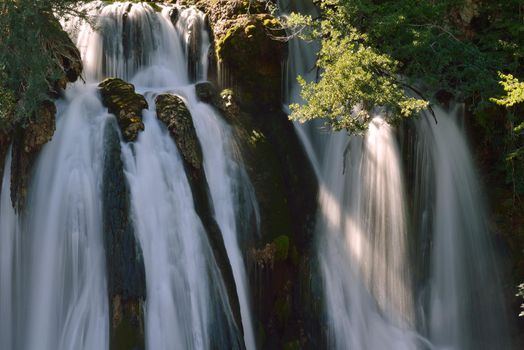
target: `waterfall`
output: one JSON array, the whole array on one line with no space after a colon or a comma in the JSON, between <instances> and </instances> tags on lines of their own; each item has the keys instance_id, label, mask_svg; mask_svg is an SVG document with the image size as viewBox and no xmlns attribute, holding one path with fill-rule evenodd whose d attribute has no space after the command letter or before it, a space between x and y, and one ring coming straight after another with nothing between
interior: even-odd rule
<instances>
[{"instance_id":1,"label":"waterfall","mask_svg":"<svg viewBox=\"0 0 524 350\"><path fill-rule=\"evenodd\" d=\"M414 322L414 309L408 262L406 212L399 156L392 128L380 118L375 117L366 136L349 138L343 133L323 136L328 137L323 163L318 165L322 171L320 175L319 211L316 228L319 242L319 257L324 285L329 328L328 339L330 346L341 349L351 347L362 349L416 349L421 340L408 327Z\"/></svg>"},{"instance_id":2,"label":"waterfall","mask_svg":"<svg viewBox=\"0 0 524 350\"><path fill-rule=\"evenodd\" d=\"M510 347L500 282L497 275L496 261L489 238L489 232L486 220L487 212L483 205L483 201L469 150L457 123L462 110L461 106L457 106L448 113L436 107L438 124L432 123L428 117L417 122L417 136L416 151L419 158L428 162L433 172L421 185L418 202L430 203L423 214L431 217L433 236L430 261L430 274L427 289L427 317L428 337L436 347L447 349L505 349Z\"/></svg>"},{"instance_id":3,"label":"waterfall","mask_svg":"<svg viewBox=\"0 0 524 350\"><path fill-rule=\"evenodd\" d=\"M2 242L2 286L11 286L2 293L1 343L8 349L102 349L107 348L108 332L108 311L102 239L100 190L102 158L103 154L101 132L107 115L96 95L96 89L87 88L69 90L64 100L58 102L57 131L52 141L45 146L36 164L25 211L19 218L14 217L8 201L9 193L8 181L10 172L7 166L4 175L1 206ZM4 284L4 278L11 279Z\"/></svg>"},{"instance_id":4,"label":"waterfall","mask_svg":"<svg viewBox=\"0 0 524 350\"><path fill-rule=\"evenodd\" d=\"M133 145L122 144L126 173L130 186L134 222L144 254L148 295L146 306L146 343L149 349L231 347L234 330L234 326L224 289L200 220L195 212L188 183L174 143L156 117L153 98L162 92L173 93L182 97L190 110L203 151L205 172L208 180L214 215L222 233L233 274L240 306L245 346L250 349L255 348L245 268L238 242L239 231L235 225L238 211L235 207L234 172L230 168L234 163L232 150L224 143L230 133L228 125L222 122L211 107L197 101L193 86L188 82L203 79L207 74L207 52L210 46L208 34L205 30L203 14L192 8L163 7L159 14L146 4L132 5L126 3L107 6L102 10L100 22L103 38L93 31L80 37L90 53L100 48L103 53L94 56L106 64L102 70L99 63L87 65L98 79L109 74L131 80L138 92L147 96L150 107L145 116L145 130ZM227 321L219 326L222 316L225 312ZM172 325L173 329L166 328L166 324Z\"/></svg>"},{"instance_id":5,"label":"waterfall","mask_svg":"<svg viewBox=\"0 0 524 350\"><path fill-rule=\"evenodd\" d=\"M149 103L149 109L144 111L145 129L134 143L121 142L123 167L130 191L130 217L144 260L147 296L143 310L146 348L153 349L255 348L249 289L239 238L246 235L247 221L257 220L257 206L253 191L239 160L230 128L212 107L198 101L192 82L206 79L210 43L203 14L196 9L143 3L114 3L108 5L96 0L84 8L96 19L93 27L77 18L63 19L62 24L76 41L82 56L86 83L79 82L66 90L65 97L57 101L58 109L57 130L51 142L45 145L35 164L26 211L19 216L14 213L9 202L10 157L6 161L0 203L1 238L0 281L8 287L0 291L0 347L7 349L108 349L111 328L102 225L104 153L104 130L116 124L102 104L96 85L107 76L117 77L130 81ZM161 93L179 94L190 110L204 157L204 169L208 182L210 207L221 232L234 284L227 287L202 221L195 209L195 202L181 156L172 137L156 115L154 98ZM241 325L234 318L228 287L237 291Z\"/></svg>"},{"instance_id":6,"label":"waterfall","mask_svg":"<svg viewBox=\"0 0 524 350\"><path fill-rule=\"evenodd\" d=\"M199 349L206 348L212 333L209 326L213 324L222 331L215 334L214 346L221 348L232 347L228 343L217 338L228 331L233 319L226 317L224 324L220 324L220 318L209 313L213 308L213 301L218 299L222 303L227 303L223 288L217 280L216 266L211 263L212 259L210 248L205 238L205 231L194 209L192 196L180 156L172 140L166 130L158 123L154 111L150 110L145 115L145 131L134 146L124 145L124 159L127 177L130 184L133 209L133 215L141 246L144 252L148 298L146 309L146 322L147 348L152 349ZM209 273L212 281L207 281Z\"/></svg>"},{"instance_id":7,"label":"waterfall","mask_svg":"<svg viewBox=\"0 0 524 350\"><path fill-rule=\"evenodd\" d=\"M366 134L362 137L324 131L320 122L294 125L314 168L320 184L317 224L318 255L324 287L328 344L330 348L383 349L505 349L510 347L494 257L486 224L486 215L470 154L462 134L449 113L439 111L437 126L427 114L417 121L414 169L404 169L399 153L396 131L380 118L374 117ZM284 78L287 93L285 103L302 102L295 78L300 74L309 82L317 78L314 66L319 44L292 39L289 43L289 55ZM306 1L281 1L280 6L284 12L293 11L314 15L317 10ZM413 256L418 254L425 257L417 263L428 264L429 274L420 285L414 283ZM413 208L408 208L403 174L406 170L415 174ZM412 246L415 241L421 246Z\"/></svg>"},{"instance_id":8,"label":"waterfall","mask_svg":"<svg viewBox=\"0 0 524 350\"><path fill-rule=\"evenodd\" d=\"M10 200L11 150L9 150L6 157L5 164L0 192L0 285L3 286L0 290L0 347L4 349L9 349L14 348L17 343L16 339L18 318L17 316L18 304L16 298L16 293L20 291L19 287L20 265L18 262L20 251L20 232L19 219L15 213Z\"/></svg>"}]
</instances>

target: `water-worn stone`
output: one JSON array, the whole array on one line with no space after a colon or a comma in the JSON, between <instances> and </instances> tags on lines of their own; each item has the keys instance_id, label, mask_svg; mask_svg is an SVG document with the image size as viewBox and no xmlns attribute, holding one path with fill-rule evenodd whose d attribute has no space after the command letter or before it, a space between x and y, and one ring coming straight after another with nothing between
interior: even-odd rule
<instances>
[{"instance_id":1,"label":"water-worn stone","mask_svg":"<svg viewBox=\"0 0 524 350\"><path fill-rule=\"evenodd\" d=\"M144 315L142 311L146 296L145 268L141 248L136 239L132 223L130 219L130 191L124 174L120 143L116 127L113 123L107 123L104 132L104 165L102 194L103 204L103 224L107 274L107 284L111 315L110 342L113 348L144 349L145 340L144 335Z\"/></svg>"},{"instance_id":2,"label":"water-worn stone","mask_svg":"<svg viewBox=\"0 0 524 350\"><path fill-rule=\"evenodd\" d=\"M158 95L155 101L158 118L166 125L177 147L181 154L193 197L195 209L204 227L218 267L221 273L228 296L229 302L239 335L243 332L239 303L232 268L227 253L221 230L214 217L214 209L210 199L209 187L202 165L202 153L190 113L182 99L177 96L169 94ZM242 343L241 339L236 339L238 344Z\"/></svg>"},{"instance_id":3,"label":"water-worn stone","mask_svg":"<svg viewBox=\"0 0 524 350\"><path fill-rule=\"evenodd\" d=\"M144 125L142 121L142 110L148 108L147 102L143 96L136 93L133 85L117 78L107 78L99 84L100 91L104 105L108 108L109 112L115 115L125 141L130 142L135 141L139 132L144 130Z\"/></svg>"},{"instance_id":4,"label":"water-worn stone","mask_svg":"<svg viewBox=\"0 0 524 350\"><path fill-rule=\"evenodd\" d=\"M204 82L196 83L195 88L196 94L199 100L203 102L209 103L213 103L214 99L218 96L217 91L215 87L211 82L207 81Z\"/></svg>"},{"instance_id":5,"label":"water-worn stone","mask_svg":"<svg viewBox=\"0 0 524 350\"><path fill-rule=\"evenodd\" d=\"M200 169L202 166L202 152L193 123L191 115L183 100L179 96L168 94L161 94L155 100L157 113L157 117L165 124L173 136L175 142L185 161L194 169Z\"/></svg>"}]
</instances>

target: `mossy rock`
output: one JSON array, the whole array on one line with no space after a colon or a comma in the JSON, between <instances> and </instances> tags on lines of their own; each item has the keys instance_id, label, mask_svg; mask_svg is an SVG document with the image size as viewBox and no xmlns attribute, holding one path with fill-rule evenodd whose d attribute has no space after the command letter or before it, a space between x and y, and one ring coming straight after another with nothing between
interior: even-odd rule
<instances>
[{"instance_id":1,"label":"mossy rock","mask_svg":"<svg viewBox=\"0 0 524 350\"><path fill-rule=\"evenodd\" d=\"M261 0L178 0L177 4L187 6L194 5L199 9L209 15L212 23L219 26L221 22L229 19L233 19L239 15L267 13L266 2Z\"/></svg>"},{"instance_id":2,"label":"mossy rock","mask_svg":"<svg viewBox=\"0 0 524 350\"><path fill-rule=\"evenodd\" d=\"M278 109L281 103L281 92L280 87L282 62L284 57L284 51L285 45L274 38L285 34L280 30L279 21L269 14L259 14L257 15L244 15L228 22L225 33L217 38L215 49L218 62L223 65L230 74L234 83L238 88L239 100L241 104L249 109L264 110Z\"/></svg>"},{"instance_id":3,"label":"mossy rock","mask_svg":"<svg viewBox=\"0 0 524 350\"><path fill-rule=\"evenodd\" d=\"M213 103L213 101L219 96L215 87L211 82L205 81L206 82L201 82L196 84L195 87L196 94L198 99L203 102L209 103Z\"/></svg>"},{"instance_id":4,"label":"mossy rock","mask_svg":"<svg viewBox=\"0 0 524 350\"><path fill-rule=\"evenodd\" d=\"M194 169L200 169L202 166L202 152L193 123L191 115L183 100L178 96L170 94L161 94L155 99L157 116L167 127L173 136L174 140L185 161L191 165Z\"/></svg>"},{"instance_id":5,"label":"mossy rock","mask_svg":"<svg viewBox=\"0 0 524 350\"><path fill-rule=\"evenodd\" d=\"M117 78L107 78L98 85L102 96L103 103L108 109L108 111L116 116L118 124L122 132L124 139L128 142L135 141L139 132L144 130L144 125L142 121L142 110L148 108L148 103L142 95L136 93L134 85Z\"/></svg>"}]
</instances>

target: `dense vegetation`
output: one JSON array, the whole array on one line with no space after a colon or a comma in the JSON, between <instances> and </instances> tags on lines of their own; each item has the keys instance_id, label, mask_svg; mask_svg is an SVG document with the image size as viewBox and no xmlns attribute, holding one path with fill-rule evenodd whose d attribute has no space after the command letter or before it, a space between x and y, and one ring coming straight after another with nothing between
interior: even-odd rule
<instances>
[{"instance_id":1,"label":"dense vegetation","mask_svg":"<svg viewBox=\"0 0 524 350\"><path fill-rule=\"evenodd\" d=\"M385 108L387 120L394 123L411 116L432 103L446 102L451 99L467 103L469 116L476 128L475 143L484 149L480 152L481 162L487 163L486 178L497 190L490 190L491 199L502 230L506 232L516 269L516 278L524 278L524 233L522 229L524 205L520 198L524 191L524 19L524 3L519 0L441 0L437 1L415 0L318 0L319 16L315 18L294 14L285 20L288 29L306 40L320 40L321 46L318 63L319 79L316 83L300 80L305 105L292 105L292 119L303 121L315 118L325 118L331 127L357 133L366 129L373 108ZM519 295L524 297L524 283L520 288ZM355 104L364 108L358 111L354 109Z\"/></svg>"},{"instance_id":2,"label":"dense vegetation","mask_svg":"<svg viewBox=\"0 0 524 350\"><path fill-rule=\"evenodd\" d=\"M59 45L68 45L67 41L59 40L65 35L56 19L69 14L78 14L77 5L84 1L76 0L7 0L0 3L0 106L0 130L8 130L15 125L24 127L37 116L35 112L40 105L50 99L50 94L56 90L55 84L64 74L63 59L58 55L67 55L70 48Z\"/></svg>"},{"instance_id":3,"label":"dense vegetation","mask_svg":"<svg viewBox=\"0 0 524 350\"><path fill-rule=\"evenodd\" d=\"M503 94L499 81L513 83L504 87L516 86L523 73L524 45L524 8L519 0L499 1L456 0L427 1L413 0L404 1L394 0L383 1L361 0L321 0L319 4L321 16L316 19L295 15L290 17L287 24L296 29L308 24L311 30L305 31L307 39L321 39L322 49L319 55L320 80L315 83L303 83L303 96L309 104L293 106L293 119L304 120L319 117L327 117L335 129L344 128L351 132L360 131L366 127L367 119L361 114L355 117L352 107L359 102L368 110L380 106L387 108L389 120L394 121L401 117L412 115L425 106L421 100L414 100L410 95L428 101L435 96L454 96L456 100L466 101L477 112L490 107L490 103L505 101L494 97ZM516 97L517 89L511 96Z\"/></svg>"}]
</instances>

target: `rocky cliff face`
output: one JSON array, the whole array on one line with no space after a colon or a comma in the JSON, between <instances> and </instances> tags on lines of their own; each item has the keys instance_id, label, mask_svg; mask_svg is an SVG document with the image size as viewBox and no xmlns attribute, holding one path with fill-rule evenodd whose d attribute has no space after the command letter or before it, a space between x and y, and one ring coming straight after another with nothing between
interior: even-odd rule
<instances>
[{"instance_id":1,"label":"rocky cliff face","mask_svg":"<svg viewBox=\"0 0 524 350\"><path fill-rule=\"evenodd\" d=\"M270 14L265 2L244 0L222 0L202 1L181 0L178 4L194 5L201 10L206 13L213 40L214 49L211 53L211 63L216 63L216 69L211 65L209 79L217 83L221 89L228 88L234 89L243 108L253 110L279 110L281 102L281 71L286 52L286 45L281 39L285 34L276 18Z\"/></svg>"},{"instance_id":2,"label":"rocky cliff face","mask_svg":"<svg viewBox=\"0 0 524 350\"><path fill-rule=\"evenodd\" d=\"M49 100L41 104L27 125L13 125L0 135L0 156L3 161L9 143L13 143L12 151L11 186L11 197L14 208L18 211L22 210L26 199L29 176L34 159L45 143L49 142L52 138L55 130L56 108L53 101ZM49 84L55 88L47 92L50 97L55 97L61 94L67 83L76 81L82 72L82 63L80 53L65 31L60 31L61 35L48 43L55 52L59 66L63 68L63 76ZM55 25L59 26L58 22L53 19Z\"/></svg>"}]
</instances>

